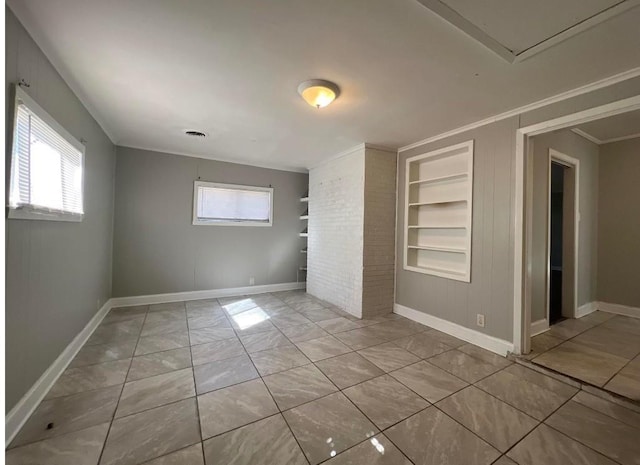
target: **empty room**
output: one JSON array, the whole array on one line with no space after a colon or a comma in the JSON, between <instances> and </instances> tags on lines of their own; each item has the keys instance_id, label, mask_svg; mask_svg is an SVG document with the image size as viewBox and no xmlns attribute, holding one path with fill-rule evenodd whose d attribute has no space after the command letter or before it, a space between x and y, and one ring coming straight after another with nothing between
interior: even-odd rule
<instances>
[{"instance_id":1,"label":"empty room","mask_svg":"<svg viewBox=\"0 0 640 465\"><path fill-rule=\"evenodd\" d=\"M310 1L206 0L7 0L5 6L5 152L4 305L5 464L11 465L640 465L640 1L634 0L549 1L375 0Z\"/></svg>"}]
</instances>

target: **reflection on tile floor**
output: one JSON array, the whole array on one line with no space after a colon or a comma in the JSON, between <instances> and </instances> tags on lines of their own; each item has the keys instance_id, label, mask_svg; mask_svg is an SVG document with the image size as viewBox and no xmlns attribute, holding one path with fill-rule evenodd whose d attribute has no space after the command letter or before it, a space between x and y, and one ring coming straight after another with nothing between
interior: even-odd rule
<instances>
[{"instance_id":1,"label":"reflection on tile floor","mask_svg":"<svg viewBox=\"0 0 640 465\"><path fill-rule=\"evenodd\" d=\"M546 332L532 338L532 351L527 357L534 363L635 400L640 400L640 319L597 311L579 319L569 319L553 326Z\"/></svg>"},{"instance_id":2,"label":"reflection on tile floor","mask_svg":"<svg viewBox=\"0 0 640 465\"><path fill-rule=\"evenodd\" d=\"M6 454L7 464L64 465L229 465L299 465L324 463L334 465L523 464L640 464L640 412L583 391L440 332L395 315L359 320L298 290L268 294L152 305L112 310L13 441ZM640 364L636 350L640 328L619 319L597 315L578 324L569 324L539 338L535 345L547 354L566 344L568 354L598 352L601 369L615 370L606 381L611 390L632 393L640 379ZM612 333L620 336L613 345L602 344ZM562 340L572 336L570 345Z\"/></svg>"}]
</instances>

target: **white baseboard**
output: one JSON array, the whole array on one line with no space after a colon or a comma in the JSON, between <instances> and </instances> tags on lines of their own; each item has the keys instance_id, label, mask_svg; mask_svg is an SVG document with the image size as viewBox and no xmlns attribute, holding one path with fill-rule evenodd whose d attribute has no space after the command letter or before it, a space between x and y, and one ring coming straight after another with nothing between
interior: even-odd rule
<instances>
[{"instance_id":1,"label":"white baseboard","mask_svg":"<svg viewBox=\"0 0 640 465\"><path fill-rule=\"evenodd\" d=\"M239 295L248 295L272 292L305 289L307 283L303 282L294 282L290 283L286 283L263 285L258 285L243 287L207 290L181 292L140 296L122 297L115 297L111 299L112 308L139 305L143 305L159 303L185 301L236 296Z\"/></svg>"},{"instance_id":2,"label":"white baseboard","mask_svg":"<svg viewBox=\"0 0 640 465\"><path fill-rule=\"evenodd\" d=\"M100 309L75 338L71 342L28 391L18 402L5 417L5 447L7 447L46 395L50 389L71 362L82 347L107 314L111 307L111 303L109 299Z\"/></svg>"},{"instance_id":3,"label":"white baseboard","mask_svg":"<svg viewBox=\"0 0 640 465\"><path fill-rule=\"evenodd\" d=\"M112 298L108 300L51 365L5 417L5 437L7 447L40 403L48 392L107 314L111 308L137 305L202 299L254 294L301 289L306 288L306 283L289 283L209 290L140 296Z\"/></svg>"},{"instance_id":4,"label":"white baseboard","mask_svg":"<svg viewBox=\"0 0 640 465\"><path fill-rule=\"evenodd\" d=\"M633 317L640 318L640 308L604 302L598 302L598 308L600 311Z\"/></svg>"},{"instance_id":5,"label":"white baseboard","mask_svg":"<svg viewBox=\"0 0 640 465\"><path fill-rule=\"evenodd\" d=\"M598 302L594 301L593 302L589 302L577 308L575 318L580 318L594 312L599 309L598 308Z\"/></svg>"},{"instance_id":6,"label":"white baseboard","mask_svg":"<svg viewBox=\"0 0 640 465\"><path fill-rule=\"evenodd\" d=\"M535 336L549 330L549 327L548 320L545 318L531 323L530 332L531 337Z\"/></svg>"},{"instance_id":7,"label":"white baseboard","mask_svg":"<svg viewBox=\"0 0 640 465\"><path fill-rule=\"evenodd\" d=\"M412 320L443 332L473 344L500 355L505 356L514 349L513 343L509 342L451 322L419 311L399 304L394 304L394 313L401 315Z\"/></svg>"}]
</instances>

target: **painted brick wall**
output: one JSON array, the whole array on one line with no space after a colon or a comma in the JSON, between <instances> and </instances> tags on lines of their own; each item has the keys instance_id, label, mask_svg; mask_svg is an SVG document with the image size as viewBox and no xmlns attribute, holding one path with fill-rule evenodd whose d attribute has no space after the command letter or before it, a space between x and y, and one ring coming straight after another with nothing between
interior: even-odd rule
<instances>
[{"instance_id":1,"label":"painted brick wall","mask_svg":"<svg viewBox=\"0 0 640 465\"><path fill-rule=\"evenodd\" d=\"M309 182L309 212L308 267L307 290L312 295L329 302L359 317L369 317L392 312L394 298L396 154L362 147L348 154L328 162L310 171Z\"/></svg>"},{"instance_id":2,"label":"painted brick wall","mask_svg":"<svg viewBox=\"0 0 640 465\"><path fill-rule=\"evenodd\" d=\"M362 309L364 197L364 175L365 161L363 148L333 160L311 170L309 176L309 223L307 291L314 296L331 303L359 317Z\"/></svg>"},{"instance_id":3,"label":"painted brick wall","mask_svg":"<svg viewBox=\"0 0 640 465\"><path fill-rule=\"evenodd\" d=\"M362 317L370 317L392 312L394 300L395 233L396 183L397 156L393 153L367 148L365 158L364 233L363 262L363 284Z\"/></svg>"}]
</instances>

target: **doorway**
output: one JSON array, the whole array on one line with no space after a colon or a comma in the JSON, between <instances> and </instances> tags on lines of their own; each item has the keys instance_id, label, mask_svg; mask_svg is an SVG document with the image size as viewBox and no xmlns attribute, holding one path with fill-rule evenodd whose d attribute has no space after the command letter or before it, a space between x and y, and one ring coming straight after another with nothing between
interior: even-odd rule
<instances>
[{"instance_id":1,"label":"doorway","mask_svg":"<svg viewBox=\"0 0 640 465\"><path fill-rule=\"evenodd\" d=\"M562 314L562 280L563 276L562 272L563 238L563 202L565 167L562 164L552 161L551 164L551 179L549 196L549 200L550 221L549 226L550 252L549 260L550 264L549 299L549 325L555 324L563 319Z\"/></svg>"},{"instance_id":2,"label":"doorway","mask_svg":"<svg viewBox=\"0 0 640 465\"><path fill-rule=\"evenodd\" d=\"M550 326L568 318L575 318L577 311L577 286L578 250L579 212L578 208L579 190L579 160L550 148L549 153L548 198L547 265L547 287L546 291L547 301L547 320Z\"/></svg>"},{"instance_id":3,"label":"doorway","mask_svg":"<svg viewBox=\"0 0 640 465\"><path fill-rule=\"evenodd\" d=\"M514 218L515 235L514 250L513 328L514 354L528 354L531 349L531 334L537 332L532 327L533 277L531 272L533 259L532 233L533 229L532 212L532 201L534 189L533 178L533 137L539 135L588 123L640 110L640 94L609 103L531 124L516 130L515 181ZM563 276L567 276L566 264L563 259ZM564 257L567 251L563 250ZM563 230L563 235L568 233Z\"/></svg>"}]
</instances>

